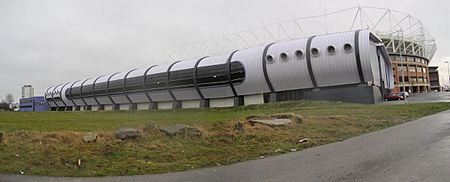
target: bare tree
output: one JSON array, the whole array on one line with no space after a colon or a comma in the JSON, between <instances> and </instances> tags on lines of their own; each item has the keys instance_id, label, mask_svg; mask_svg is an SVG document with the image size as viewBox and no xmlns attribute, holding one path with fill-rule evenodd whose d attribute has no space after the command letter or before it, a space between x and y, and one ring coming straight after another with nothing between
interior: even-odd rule
<instances>
[{"instance_id":1,"label":"bare tree","mask_svg":"<svg viewBox=\"0 0 450 182\"><path fill-rule=\"evenodd\" d=\"M15 100L13 94L7 94L5 98L5 102L9 104L15 103L14 102Z\"/></svg>"}]
</instances>

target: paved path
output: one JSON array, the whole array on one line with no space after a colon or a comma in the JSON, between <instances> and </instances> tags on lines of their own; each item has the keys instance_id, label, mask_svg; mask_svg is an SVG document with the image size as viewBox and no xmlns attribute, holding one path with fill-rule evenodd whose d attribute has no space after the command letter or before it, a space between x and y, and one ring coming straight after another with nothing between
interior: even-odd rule
<instances>
[{"instance_id":1,"label":"paved path","mask_svg":"<svg viewBox=\"0 0 450 182\"><path fill-rule=\"evenodd\" d=\"M446 181L450 181L450 110L444 112L383 130L367 134L340 142L311 148L301 151L259 160L245 162L227 166L216 167L183 172L152 175L121 177L87 178L58 178L23 176L0 176L0 181L37 181L71 182L82 181L197 181L203 182L218 181L281 181L372 181Z\"/></svg>"}]
</instances>

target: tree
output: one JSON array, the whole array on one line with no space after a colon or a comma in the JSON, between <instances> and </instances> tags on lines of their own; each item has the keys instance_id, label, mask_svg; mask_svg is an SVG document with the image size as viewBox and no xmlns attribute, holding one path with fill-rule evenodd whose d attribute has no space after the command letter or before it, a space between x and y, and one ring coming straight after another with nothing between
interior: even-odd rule
<instances>
[{"instance_id":1,"label":"tree","mask_svg":"<svg viewBox=\"0 0 450 182\"><path fill-rule=\"evenodd\" d=\"M7 94L5 98L5 102L9 104L15 103L13 102L15 101L14 98L13 94Z\"/></svg>"}]
</instances>

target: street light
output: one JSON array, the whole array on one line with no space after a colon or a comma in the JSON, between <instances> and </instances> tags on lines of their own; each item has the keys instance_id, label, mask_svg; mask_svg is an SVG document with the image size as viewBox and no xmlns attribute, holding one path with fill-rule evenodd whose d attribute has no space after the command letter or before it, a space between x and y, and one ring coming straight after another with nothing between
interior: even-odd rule
<instances>
[{"instance_id":1,"label":"street light","mask_svg":"<svg viewBox=\"0 0 450 182\"><path fill-rule=\"evenodd\" d=\"M449 61L445 61L444 63L447 63L447 69L448 67L447 71L448 75L446 76L448 76L448 80L449 82L447 86L447 89L450 89L450 70Z\"/></svg>"}]
</instances>

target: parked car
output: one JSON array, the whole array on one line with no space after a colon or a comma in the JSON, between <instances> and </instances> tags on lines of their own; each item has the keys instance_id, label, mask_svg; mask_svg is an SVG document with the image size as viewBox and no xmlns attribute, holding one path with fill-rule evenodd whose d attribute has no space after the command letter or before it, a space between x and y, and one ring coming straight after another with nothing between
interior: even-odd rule
<instances>
[{"instance_id":1,"label":"parked car","mask_svg":"<svg viewBox=\"0 0 450 182\"><path fill-rule=\"evenodd\" d=\"M406 96L404 97L409 97L409 93L407 92L399 92L399 94Z\"/></svg>"},{"instance_id":2,"label":"parked car","mask_svg":"<svg viewBox=\"0 0 450 182\"><path fill-rule=\"evenodd\" d=\"M386 101L399 100L404 100L404 97L402 96L400 96L397 94L393 95L385 95L384 98Z\"/></svg>"}]
</instances>

